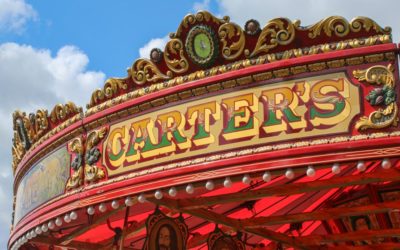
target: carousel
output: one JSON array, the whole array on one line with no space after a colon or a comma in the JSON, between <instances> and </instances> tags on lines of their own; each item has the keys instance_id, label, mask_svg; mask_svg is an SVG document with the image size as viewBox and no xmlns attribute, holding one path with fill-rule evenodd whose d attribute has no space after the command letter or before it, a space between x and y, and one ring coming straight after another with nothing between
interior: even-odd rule
<instances>
[{"instance_id":1,"label":"carousel","mask_svg":"<svg viewBox=\"0 0 400 250\"><path fill-rule=\"evenodd\" d=\"M148 59L138 58L128 70L126 78L109 78L102 88L93 92L85 110L72 103L58 104L50 111L41 109L31 115L17 110L13 115L14 137L13 141L14 201L8 249L39 250L158 250L209 249L213 250L350 249L400 249L400 140L398 96L399 92L398 45L392 42L391 29L382 27L368 17L357 17L349 21L339 16L331 16L309 26L284 18L272 19L263 26L256 20L248 20L242 28L227 17L219 18L204 10L184 17L164 48L153 48Z\"/></svg>"}]
</instances>

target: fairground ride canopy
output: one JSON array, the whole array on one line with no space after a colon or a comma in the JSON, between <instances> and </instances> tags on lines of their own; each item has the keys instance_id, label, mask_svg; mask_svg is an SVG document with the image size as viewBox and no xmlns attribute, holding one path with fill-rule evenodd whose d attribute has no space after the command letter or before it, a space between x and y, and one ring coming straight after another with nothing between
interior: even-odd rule
<instances>
[{"instance_id":1,"label":"fairground ride canopy","mask_svg":"<svg viewBox=\"0 0 400 250\"><path fill-rule=\"evenodd\" d=\"M225 17L220 19L205 11L186 16L163 49L154 48L147 59L137 59L129 69L126 78L109 78L102 89L94 91L85 112L71 103L56 105L52 111L41 110L29 115L17 110L13 115L14 137L13 142L14 202L9 249L22 249L273 249L400 249L400 174L399 170L400 132L398 125L398 46L391 41L391 28L383 28L367 17L358 17L350 21L338 16L332 16L306 27L284 18L272 19L263 27L255 20L249 20L242 28Z\"/></svg>"}]
</instances>

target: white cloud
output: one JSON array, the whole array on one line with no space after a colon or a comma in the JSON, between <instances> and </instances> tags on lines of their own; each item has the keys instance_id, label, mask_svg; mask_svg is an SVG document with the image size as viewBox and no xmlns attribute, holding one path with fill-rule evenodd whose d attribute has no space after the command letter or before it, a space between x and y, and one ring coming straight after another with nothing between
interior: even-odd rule
<instances>
[{"instance_id":1,"label":"white cloud","mask_svg":"<svg viewBox=\"0 0 400 250\"><path fill-rule=\"evenodd\" d=\"M12 116L12 112L18 108L28 113L33 112L39 108L46 108L50 111L55 104L60 103L64 103L69 100L73 101L80 106L85 106L90 100L91 93L97 88L103 86L105 78L105 74L97 71L88 71L87 66L89 62L88 56L74 46L68 46L62 47L54 56L48 49L37 49L27 45L21 45L14 43L5 43L0 45L0 74L1 78L0 89L1 93L0 118L0 136L1 140L0 147L0 220L0 242L1 249L6 246L6 242L9 234L9 226L11 221L12 203L12 181L11 160Z\"/></svg>"},{"instance_id":2,"label":"white cloud","mask_svg":"<svg viewBox=\"0 0 400 250\"><path fill-rule=\"evenodd\" d=\"M152 39L142 47L139 50L139 54L141 58L149 58L150 56L150 51L154 48L158 48L162 50L163 51L166 44L169 40L169 36L166 36L162 38L156 38Z\"/></svg>"},{"instance_id":3,"label":"white cloud","mask_svg":"<svg viewBox=\"0 0 400 250\"><path fill-rule=\"evenodd\" d=\"M104 73L93 71L87 71L86 68L89 62L88 56L74 46L65 46L60 49L54 57L49 50L37 49L27 45L21 45L14 43L6 43L0 45L0 73L3 82L2 91L7 94L2 97L2 105L1 109L6 109L11 112L11 108L32 109L43 107L50 109L59 102L63 103L69 100L81 106L85 106L89 101L90 95L97 87L101 87L105 79Z\"/></svg>"},{"instance_id":4,"label":"white cloud","mask_svg":"<svg viewBox=\"0 0 400 250\"><path fill-rule=\"evenodd\" d=\"M37 19L37 13L32 6L28 4L23 0L0 0L0 30L7 31L13 31L19 33L23 30L25 25L29 20L33 20Z\"/></svg>"},{"instance_id":5,"label":"white cloud","mask_svg":"<svg viewBox=\"0 0 400 250\"><path fill-rule=\"evenodd\" d=\"M209 10L210 6L210 0L204 0L201 2L195 2L193 6L193 10L196 12L200 11L201 10Z\"/></svg>"},{"instance_id":6,"label":"white cloud","mask_svg":"<svg viewBox=\"0 0 400 250\"><path fill-rule=\"evenodd\" d=\"M387 0L383 1L369 0L338 0L334 1L328 0L282 0L278 1L272 0L217 0L218 7L221 15L226 15L230 16L232 21L242 25L249 19L257 19L262 26L269 20L278 17L287 17L292 20L298 19L301 20L303 26L308 26L328 16L337 15L343 16L349 20L357 16L366 16L371 18L377 22L381 27L390 26L393 28L393 38L397 43L400 39L400 25L398 17L398 10L400 6L400 1L396 0Z\"/></svg>"}]
</instances>

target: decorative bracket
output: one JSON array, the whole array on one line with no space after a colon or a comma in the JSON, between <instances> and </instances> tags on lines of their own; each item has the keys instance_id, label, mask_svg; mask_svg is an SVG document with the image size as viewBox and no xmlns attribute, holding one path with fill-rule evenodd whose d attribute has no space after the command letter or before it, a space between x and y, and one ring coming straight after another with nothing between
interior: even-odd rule
<instances>
[{"instance_id":1,"label":"decorative bracket","mask_svg":"<svg viewBox=\"0 0 400 250\"><path fill-rule=\"evenodd\" d=\"M394 72L394 66L390 64L386 67L381 65L371 67L365 70L354 70L353 73L354 77L361 81L376 85L383 85L382 87L376 88L369 93L366 97L366 100L373 106L384 106L373 112L368 116L363 116L356 124L356 128L360 131L368 129L379 129L386 128L390 126L397 126L398 118L398 107L396 103L395 84L393 70Z\"/></svg>"},{"instance_id":2,"label":"decorative bracket","mask_svg":"<svg viewBox=\"0 0 400 250\"><path fill-rule=\"evenodd\" d=\"M87 182L94 182L100 179L104 178L105 174L103 170L94 164L99 160L101 154L99 149L96 147L102 138L103 139L107 132L107 128L103 126L103 128L90 132L87 137L86 142L81 138L77 138L69 143L69 148L71 152L75 153L75 157L73 159L71 163L71 167L73 171L72 176L68 180L67 184L66 189L69 190L76 188L82 185L84 180Z\"/></svg>"}]
</instances>

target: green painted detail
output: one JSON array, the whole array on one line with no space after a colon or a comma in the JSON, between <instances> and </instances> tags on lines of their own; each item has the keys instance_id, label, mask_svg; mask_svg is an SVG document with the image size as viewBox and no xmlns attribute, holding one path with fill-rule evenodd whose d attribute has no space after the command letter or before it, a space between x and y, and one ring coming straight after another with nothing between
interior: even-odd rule
<instances>
[{"instance_id":1,"label":"green painted detail","mask_svg":"<svg viewBox=\"0 0 400 250\"><path fill-rule=\"evenodd\" d=\"M141 137L137 138L136 137L135 143L132 143L130 145L127 153L126 156L130 156L135 155L137 154L137 150L134 149L134 144L137 143L139 143L143 141L143 138Z\"/></svg>"},{"instance_id":2,"label":"green painted detail","mask_svg":"<svg viewBox=\"0 0 400 250\"><path fill-rule=\"evenodd\" d=\"M173 134L172 132L174 138L177 143L183 143L187 141L187 138L183 137L179 132L180 131L175 130L174 132L173 130Z\"/></svg>"},{"instance_id":3,"label":"green painted detail","mask_svg":"<svg viewBox=\"0 0 400 250\"><path fill-rule=\"evenodd\" d=\"M205 131L205 128L203 124L199 124L197 127L197 132L193 138L194 139L201 139L206 138L210 136L210 134Z\"/></svg>"},{"instance_id":4,"label":"green painted detail","mask_svg":"<svg viewBox=\"0 0 400 250\"><path fill-rule=\"evenodd\" d=\"M269 126L278 125L282 123L282 120L277 118L277 117L276 113L272 110L269 110L268 113L268 120L266 120L263 124L263 126ZM288 122L296 122L301 121L301 118L295 115L291 109L289 108L284 108L282 111Z\"/></svg>"},{"instance_id":5,"label":"green painted detail","mask_svg":"<svg viewBox=\"0 0 400 250\"><path fill-rule=\"evenodd\" d=\"M323 113L318 111L315 107L311 107L310 112L310 119L313 119L317 117L324 118L334 117L335 116L339 114L344 110L345 106L345 101L343 100L340 101L334 104L334 110L333 110L330 112Z\"/></svg>"},{"instance_id":6,"label":"green painted detail","mask_svg":"<svg viewBox=\"0 0 400 250\"><path fill-rule=\"evenodd\" d=\"M276 113L272 110L268 110L268 118L265 122L264 120L263 126L269 126L278 125L282 123L282 121L277 119Z\"/></svg>"},{"instance_id":7,"label":"green painted detail","mask_svg":"<svg viewBox=\"0 0 400 250\"><path fill-rule=\"evenodd\" d=\"M109 159L113 160L111 161L116 161L121 158L124 153L125 152L121 149L117 155L115 155L110 151L108 154Z\"/></svg>"},{"instance_id":8,"label":"green painted detail","mask_svg":"<svg viewBox=\"0 0 400 250\"><path fill-rule=\"evenodd\" d=\"M235 116L238 116L245 117L245 112L239 112L235 114L234 114L232 118L229 121L227 126L224 130L224 131L222 132L227 133L237 132L250 129L254 127L254 118L252 117L250 117L248 122L244 125L239 127L235 127L234 120Z\"/></svg>"},{"instance_id":9,"label":"green painted detail","mask_svg":"<svg viewBox=\"0 0 400 250\"><path fill-rule=\"evenodd\" d=\"M161 141L157 144L156 145L152 144L149 138L147 138L144 146L142 150L142 152L150 151L153 150L158 149L169 146L172 144L171 141L168 140L167 133L164 133L161 138Z\"/></svg>"},{"instance_id":10,"label":"green painted detail","mask_svg":"<svg viewBox=\"0 0 400 250\"><path fill-rule=\"evenodd\" d=\"M198 33L194 38L194 49L197 56L203 59L205 59L210 56L211 50L211 42L209 38L206 34L202 33Z\"/></svg>"}]
</instances>

